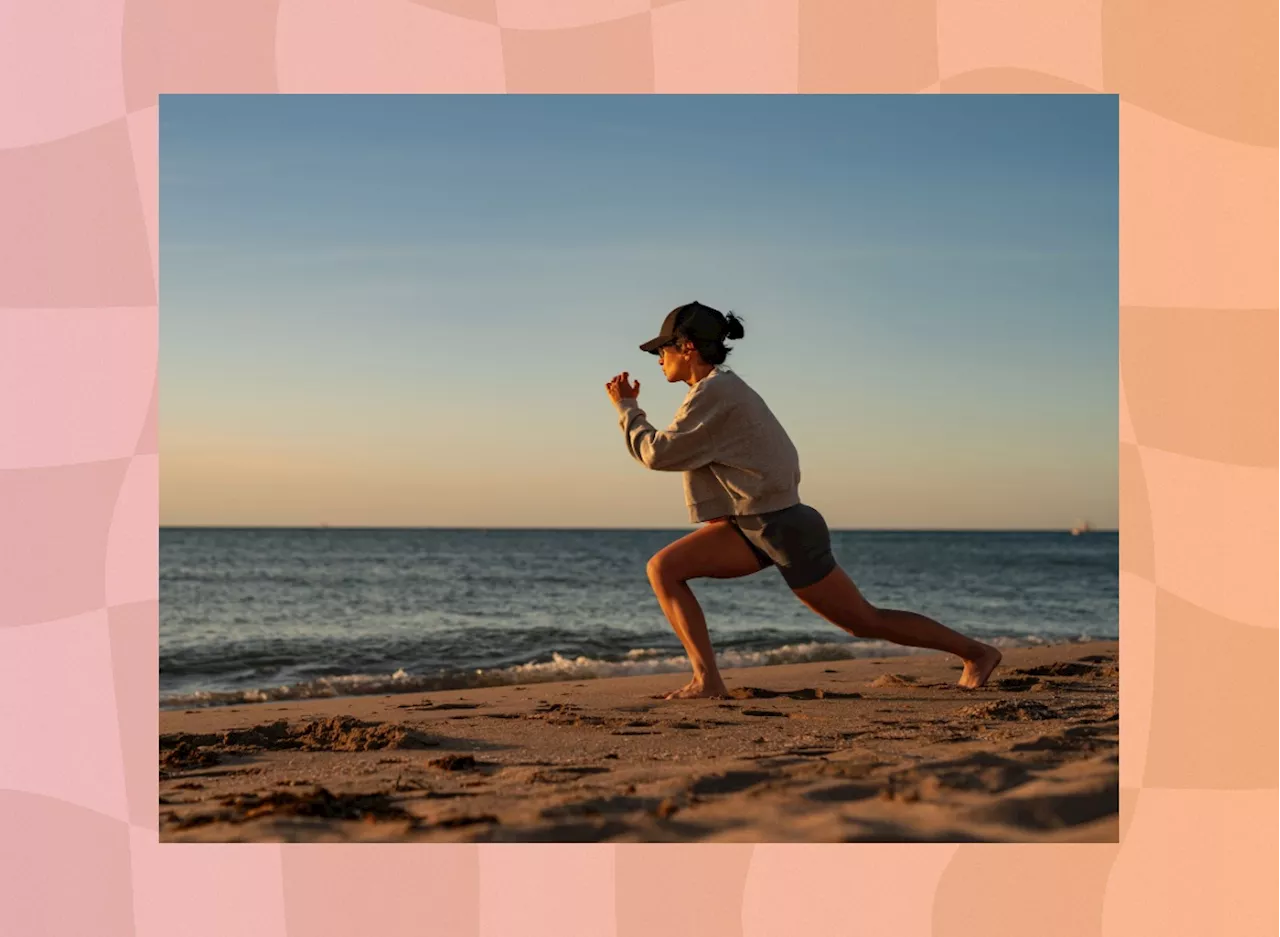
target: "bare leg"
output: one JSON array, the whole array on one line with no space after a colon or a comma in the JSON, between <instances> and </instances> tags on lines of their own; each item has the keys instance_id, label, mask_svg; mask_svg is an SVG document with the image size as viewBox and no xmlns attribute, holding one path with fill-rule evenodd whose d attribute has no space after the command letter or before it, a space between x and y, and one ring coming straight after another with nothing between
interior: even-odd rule
<instances>
[{"instance_id":1,"label":"bare leg","mask_svg":"<svg viewBox=\"0 0 1280 937\"><path fill-rule=\"evenodd\" d=\"M842 568L838 567L820 582L794 592L803 602L818 614L857 637L885 640L901 645L928 648L954 654L964 662L964 669L958 685L967 688L977 688L983 686L1003 656L998 649L966 637L925 616L913 612L878 608L868 603Z\"/></svg>"},{"instance_id":2,"label":"bare leg","mask_svg":"<svg viewBox=\"0 0 1280 937\"><path fill-rule=\"evenodd\" d=\"M703 613L692 591L685 582L671 582L655 590L663 610L685 649L692 665L693 679L683 687L667 695L667 699L682 698L725 697L728 691L718 670Z\"/></svg>"},{"instance_id":3,"label":"bare leg","mask_svg":"<svg viewBox=\"0 0 1280 937\"><path fill-rule=\"evenodd\" d=\"M693 679L684 687L669 694L667 698L723 697L728 693L717 667L703 612L687 581L695 578L738 578L759 571L759 562L738 532L725 523L711 523L684 537L660 551L650 560L647 569L648 577L661 606L687 653L693 668Z\"/></svg>"}]
</instances>

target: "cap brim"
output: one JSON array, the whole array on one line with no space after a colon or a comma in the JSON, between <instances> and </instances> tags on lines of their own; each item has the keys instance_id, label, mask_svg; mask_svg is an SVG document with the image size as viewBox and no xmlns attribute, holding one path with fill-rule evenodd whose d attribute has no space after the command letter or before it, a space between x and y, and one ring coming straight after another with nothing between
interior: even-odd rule
<instances>
[{"instance_id":1,"label":"cap brim","mask_svg":"<svg viewBox=\"0 0 1280 937\"><path fill-rule=\"evenodd\" d=\"M657 354L659 349L671 340L660 336L638 346L641 350L653 354Z\"/></svg>"}]
</instances>

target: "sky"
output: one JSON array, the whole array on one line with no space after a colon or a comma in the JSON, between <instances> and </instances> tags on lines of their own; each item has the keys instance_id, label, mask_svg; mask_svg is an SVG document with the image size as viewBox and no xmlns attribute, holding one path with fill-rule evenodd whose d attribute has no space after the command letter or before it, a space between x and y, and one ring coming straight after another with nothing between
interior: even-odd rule
<instances>
[{"instance_id":1,"label":"sky","mask_svg":"<svg viewBox=\"0 0 1280 937\"><path fill-rule=\"evenodd\" d=\"M798 447L802 469L801 497L838 529L1061 529L1086 519L1101 529L1117 527L1117 110L1114 96L163 96L160 117L161 525L662 528L688 526L679 474L646 470L628 455L604 382L624 370L641 380L640 402L655 425L665 429L689 387L664 382L655 357L639 351L671 308L694 299L741 316L747 330L727 364L763 395Z\"/></svg>"}]
</instances>

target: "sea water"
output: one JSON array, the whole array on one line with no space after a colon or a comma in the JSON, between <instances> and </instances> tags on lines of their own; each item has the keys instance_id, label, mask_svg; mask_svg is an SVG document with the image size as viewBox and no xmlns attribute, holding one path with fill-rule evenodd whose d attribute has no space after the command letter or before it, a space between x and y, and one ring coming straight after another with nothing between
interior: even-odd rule
<instances>
[{"instance_id":1,"label":"sea water","mask_svg":"<svg viewBox=\"0 0 1280 937\"><path fill-rule=\"evenodd\" d=\"M688 530L165 529L160 534L160 686L162 706L178 707L366 693L455 688L689 670L683 650L664 618L644 574L647 558ZM920 611L966 634L1003 647L1118 637L1118 536L1114 533L832 531L834 555L874 605ZM791 594L774 568L735 581L694 581L722 667L914 653L912 649L852 637L809 611Z\"/></svg>"}]
</instances>

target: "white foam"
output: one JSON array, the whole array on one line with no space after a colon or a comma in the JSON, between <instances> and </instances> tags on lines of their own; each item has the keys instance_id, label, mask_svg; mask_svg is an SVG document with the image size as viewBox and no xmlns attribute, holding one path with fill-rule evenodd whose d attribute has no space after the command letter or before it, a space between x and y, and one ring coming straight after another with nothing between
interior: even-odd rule
<instances>
[{"instance_id":1,"label":"white foam","mask_svg":"<svg viewBox=\"0 0 1280 937\"><path fill-rule=\"evenodd\" d=\"M162 697L161 708L191 708L268 701L411 692L423 692L493 686L685 672L691 670L687 656L662 649L638 648L629 650L618 660L603 660L584 656L568 657L556 653L547 661L535 661L508 667L426 675L412 675L401 669L390 674L333 676L293 685L235 691L206 691ZM840 641L789 644L761 650L727 649L716 656L721 668L728 669L798 663L910 655L927 651L876 641ZM989 642L1002 648L1044 645L1045 639L1030 636L1022 638L986 638ZM1085 635L1076 640L1096 640Z\"/></svg>"}]
</instances>

